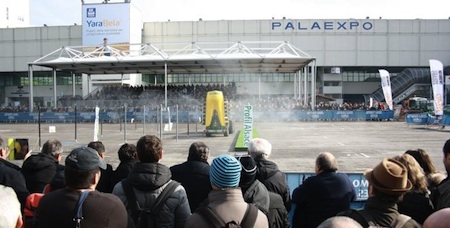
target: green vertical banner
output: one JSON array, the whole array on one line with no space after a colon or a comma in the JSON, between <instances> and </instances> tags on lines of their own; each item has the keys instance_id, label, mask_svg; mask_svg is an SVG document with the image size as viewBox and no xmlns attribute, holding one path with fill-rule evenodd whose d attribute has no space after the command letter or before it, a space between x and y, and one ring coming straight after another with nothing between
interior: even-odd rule
<instances>
[{"instance_id":1,"label":"green vertical banner","mask_svg":"<svg viewBox=\"0 0 450 228\"><path fill-rule=\"evenodd\" d=\"M252 133L253 131L253 110L251 105L247 105L245 106L244 107L244 125L243 129L244 141L244 147L248 148L249 145L253 135Z\"/></svg>"}]
</instances>

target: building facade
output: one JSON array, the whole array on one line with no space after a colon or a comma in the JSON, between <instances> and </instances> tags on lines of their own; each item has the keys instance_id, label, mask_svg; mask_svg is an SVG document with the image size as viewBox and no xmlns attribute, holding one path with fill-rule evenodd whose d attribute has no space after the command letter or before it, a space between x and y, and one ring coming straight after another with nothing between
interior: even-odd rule
<instances>
[{"instance_id":1,"label":"building facade","mask_svg":"<svg viewBox=\"0 0 450 228\"><path fill-rule=\"evenodd\" d=\"M436 59L442 62L444 66L450 66L450 20L420 20L351 19L343 20L271 19L273 20L244 20L143 22L142 43L155 43L169 48L181 43L202 42L227 42L234 43L238 41L287 41L316 59L316 93L334 98L338 102L364 102L364 95L370 95L381 87L378 69L387 69L393 78L401 74L405 69L428 68L430 59ZM82 28L78 25L71 26L56 26L0 29L0 96L1 102L9 106L12 102L27 103L29 94L28 64L63 46L80 46L82 42ZM279 74L275 72L228 74L205 74L186 75L182 74L168 74L168 84L217 84L235 82L237 86L237 93L248 94L256 94L262 90L264 94L290 96L295 96L296 74ZM35 101L45 105L53 102L53 75L49 68L34 68ZM57 72L57 97L68 96L86 94L86 87L83 83L85 76L75 75L75 90L70 72ZM141 75L141 84L164 84L164 75ZM113 79L107 83L124 83L123 80ZM92 92L97 87L88 86Z\"/></svg>"}]
</instances>

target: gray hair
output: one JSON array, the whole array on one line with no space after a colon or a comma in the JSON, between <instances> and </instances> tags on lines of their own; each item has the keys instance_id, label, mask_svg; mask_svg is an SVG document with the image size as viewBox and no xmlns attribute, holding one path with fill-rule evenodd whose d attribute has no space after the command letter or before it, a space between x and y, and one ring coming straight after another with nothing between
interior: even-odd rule
<instances>
[{"instance_id":1,"label":"gray hair","mask_svg":"<svg viewBox=\"0 0 450 228\"><path fill-rule=\"evenodd\" d=\"M322 152L324 153L319 154L316 159L316 164L319 168L321 170L326 172L329 171L337 171L338 169L338 165L336 159L333 154L332 154L328 152Z\"/></svg>"},{"instance_id":2,"label":"gray hair","mask_svg":"<svg viewBox=\"0 0 450 228\"><path fill-rule=\"evenodd\" d=\"M57 155L63 153L63 148L61 143L59 140L53 139L55 140L49 140L45 142L42 148L41 153L43 153L51 155Z\"/></svg>"},{"instance_id":3,"label":"gray hair","mask_svg":"<svg viewBox=\"0 0 450 228\"><path fill-rule=\"evenodd\" d=\"M1 210L0 217L0 227L16 227L16 225L18 221L18 219L21 219L21 206L16 194L12 188L6 186L0 185L0 212Z\"/></svg>"},{"instance_id":4,"label":"gray hair","mask_svg":"<svg viewBox=\"0 0 450 228\"><path fill-rule=\"evenodd\" d=\"M362 226L357 222L353 219L349 217L341 216L333 216L335 217L331 217L322 222L317 228L362 228Z\"/></svg>"},{"instance_id":5,"label":"gray hair","mask_svg":"<svg viewBox=\"0 0 450 228\"><path fill-rule=\"evenodd\" d=\"M266 159L271 155L272 147L271 143L265 139L259 138L255 138L251 140L248 147L248 154L253 158L256 160L259 158L266 158Z\"/></svg>"}]
</instances>

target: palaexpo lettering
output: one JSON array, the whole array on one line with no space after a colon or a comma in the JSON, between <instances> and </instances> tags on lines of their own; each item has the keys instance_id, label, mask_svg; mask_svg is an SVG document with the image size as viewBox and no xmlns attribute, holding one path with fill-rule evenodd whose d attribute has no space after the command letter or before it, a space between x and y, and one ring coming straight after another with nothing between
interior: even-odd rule
<instances>
[{"instance_id":1,"label":"palaexpo lettering","mask_svg":"<svg viewBox=\"0 0 450 228\"><path fill-rule=\"evenodd\" d=\"M361 28L364 30L373 30L373 23L366 21L367 22L351 21L314 21L308 24L300 21L292 22L294 21L273 21L271 25L272 30L301 30L305 31L320 30L342 30L340 31L347 30L356 30L357 28Z\"/></svg>"}]
</instances>

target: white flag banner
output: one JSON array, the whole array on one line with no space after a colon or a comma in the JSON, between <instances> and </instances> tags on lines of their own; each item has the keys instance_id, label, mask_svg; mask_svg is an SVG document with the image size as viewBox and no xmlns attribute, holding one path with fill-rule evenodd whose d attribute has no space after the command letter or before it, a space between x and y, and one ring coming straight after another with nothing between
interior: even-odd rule
<instances>
[{"instance_id":1,"label":"white flag banner","mask_svg":"<svg viewBox=\"0 0 450 228\"><path fill-rule=\"evenodd\" d=\"M95 108L95 115L94 130L94 134L93 141L98 141L99 137L98 138L99 134L99 108L97 105Z\"/></svg>"},{"instance_id":2,"label":"white flag banner","mask_svg":"<svg viewBox=\"0 0 450 228\"><path fill-rule=\"evenodd\" d=\"M384 96L386 103L391 111L392 109L393 111L393 104L391 88L390 75L388 71L386 70L381 69L379 71L381 79L381 83Z\"/></svg>"},{"instance_id":3,"label":"white flag banner","mask_svg":"<svg viewBox=\"0 0 450 228\"><path fill-rule=\"evenodd\" d=\"M431 79L433 91L434 109L435 116L436 115L443 115L443 107L444 101L443 86L444 82L443 71L443 65L440 61L431 59L429 61L430 65L431 77Z\"/></svg>"}]
</instances>

